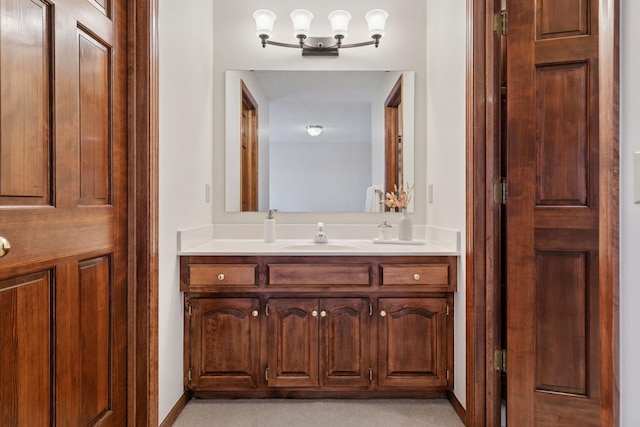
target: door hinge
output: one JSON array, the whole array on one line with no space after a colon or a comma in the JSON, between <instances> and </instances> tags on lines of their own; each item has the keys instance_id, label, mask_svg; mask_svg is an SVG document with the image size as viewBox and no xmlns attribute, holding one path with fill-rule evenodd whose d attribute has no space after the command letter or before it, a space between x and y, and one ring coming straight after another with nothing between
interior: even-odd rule
<instances>
[{"instance_id":1,"label":"door hinge","mask_svg":"<svg viewBox=\"0 0 640 427\"><path fill-rule=\"evenodd\" d=\"M187 374L188 382L190 383L192 380L192 370L193 369L189 368Z\"/></svg>"},{"instance_id":2,"label":"door hinge","mask_svg":"<svg viewBox=\"0 0 640 427\"><path fill-rule=\"evenodd\" d=\"M268 382L269 378L269 369L267 366L265 369L265 381Z\"/></svg>"},{"instance_id":3,"label":"door hinge","mask_svg":"<svg viewBox=\"0 0 640 427\"><path fill-rule=\"evenodd\" d=\"M499 349L494 352L494 367L496 371L500 371L505 372L507 371L507 359L506 350L504 349Z\"/></svg>"},{"instance_id":4,"label":"door hinge","mask_svg":"<svg viewBox=\"0 0 640 427\"><path fill-rule=\"evenodd\" d=\"M494 184L494 202L501 204L506 204L507 198L507 182L506 178L501 178L499 182Z\"/></svg>"},{"instance_id":5,"label":"door hinge","mask_svg":"<svg viewBox=\"0 0 640 427\"><path fill-rule=\"evenodd\" d=\"M446 316L449 316L450 314L450 305L448 304L446 304Z\"/></svg>"},{"instance_id":6,"label":"door hinge","mask_svg":"<svg viewBox=\"0 0 640 427\"><path fill-rule=\"evenodd\" d=\"M269 316L269 304L267 304L269 303L265 304L265 315L268 316Z\"/></svg>"},{"instance_id":7,"label":"door hinge","mask_svg":"<svg viewBox=\"0 0 640 427\"><path fill-rule=\"evenodd\" d=\"M373 306L370 302L369 304L369 316L372 316L373 314Z\"/></svg>"},{"instance_id":8,"label":"door hinge","mask_svg":"<svg viewBox=\"0 0 640 427\"><path fill-rule=\"evenodd\" d=\"M448 367L446 370L446 384L448 385L450 377L449 371Z\"/></svg>"},{"instance_id":9,"label":"door hinge","mask_svg":"<svg viewBox=\"0 0 640 427\"><path fill-rule=\"evenodd\" d=\"M191 304L187 304L187 313L190 318L192 315L192 306Z\"/></svg>"},{"instance_id":10,"label":"door hinge","mask_svg":"<svg viewBox=\"0 0 640 427\"><path fill-rule=\"evenodd\" d=\"M505 36L507 35L507 31L508 19L507 11L503 10L494 16L494 30L498 35Z\"/></svg>"},{"instance_id":11,"label":"door hinge","mask_svg":"<svg viewBox=\"0 0 640 427\"><path fill-rule=\"evenodd\" d=\"M372 382L373 380L373 373L372 368L369 368L369 381Z\"/></svg>"}]
</instances>

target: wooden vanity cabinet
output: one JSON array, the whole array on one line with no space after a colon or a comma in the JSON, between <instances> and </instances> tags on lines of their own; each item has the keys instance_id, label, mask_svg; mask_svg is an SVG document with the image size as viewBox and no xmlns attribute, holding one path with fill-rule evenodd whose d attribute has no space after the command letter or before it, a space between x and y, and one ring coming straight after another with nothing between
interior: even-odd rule
<instances>
[{"instance_id":1,"label":"wooden vanity cabinet","mask_svg":"<svg viewBox=\"0 0 640 427\"><path fill-rule=\"evenodd\" d=\"M197 397L349 397L382 396L431 397L442 396L453 387L453 293L456 289L457 273L456 257L406 256L298 256L292 257L264 256L248 257L182 256L181 261L181 290L185 292L185 387Z\"/></svg>"}]
</instances>

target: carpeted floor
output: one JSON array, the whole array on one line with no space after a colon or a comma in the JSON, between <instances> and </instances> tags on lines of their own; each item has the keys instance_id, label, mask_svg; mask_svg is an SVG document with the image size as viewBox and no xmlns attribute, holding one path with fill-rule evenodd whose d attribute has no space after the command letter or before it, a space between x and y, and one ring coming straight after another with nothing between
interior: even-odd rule
<instances>
[{"instance_id":1,"label":"carpeted floor","mask_svg":"<svg viewBox=\"0 0 640 427\"><path fill-rule=\"evenodd\" d=\"M449 401L440 399L430 400L297 400L276 399L257 400L191 400L175 422L173 427L214 427L218 426L231 427L273 426L282 427L294 426L299 427L351 427L356 426L381 427L464 427Z\"/></svg>"}]
</instances>

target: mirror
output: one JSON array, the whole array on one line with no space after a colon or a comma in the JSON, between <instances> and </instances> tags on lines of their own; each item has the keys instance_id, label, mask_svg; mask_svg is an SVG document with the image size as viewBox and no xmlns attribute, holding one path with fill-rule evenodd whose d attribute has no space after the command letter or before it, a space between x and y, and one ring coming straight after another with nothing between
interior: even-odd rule
<instances>
[{"instance_id":1,"label":"mirror","mask_svg":"<svg viewBox=\"0 0 640 427\"><path fill-rule=\"evenodd\" d=\"M275 209L284 212L382 212L385 208L378 203L387 190L404 183L410 186L414 183L414 72L408 71L227 71L225 82L226 139L225 152L225 208L227 212L260 211ZM307 126L322 125L321 133L315 137L308 134ZM413 199L407 209L413 212Z\"/></svg>"}]
</instances>

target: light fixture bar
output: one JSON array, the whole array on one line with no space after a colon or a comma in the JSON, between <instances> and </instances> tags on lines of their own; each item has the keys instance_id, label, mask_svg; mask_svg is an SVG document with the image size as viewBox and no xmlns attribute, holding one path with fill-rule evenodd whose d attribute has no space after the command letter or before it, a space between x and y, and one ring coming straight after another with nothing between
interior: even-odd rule
<instances>
[{"instance_id":1,"label":"light fixture bar","mask_svg":"<svg viewBox=\"0 0 640 427\"><path fill-rule=\"evenodd\" d=\"M374 9L365 14L371 40L357 43L346 44L342 42L347 36L348 25L351 18L349 12L342 10L337 10L330 13L328 17L331 24L333 37L310 37L310 26L313 15L310 11L303 9L296 9L290 15L294 30L294 36L299 39L297 44L281 42L270 40L276 16L273 12L264 9L254 12L254 18L256 22L257 35L261 40L263 48L267 45L302 49L302 56L337 56L340 48L352 48L373 45L377 48L384 33L388 13L380 9Z\"/></svg>"}]
</instances>

